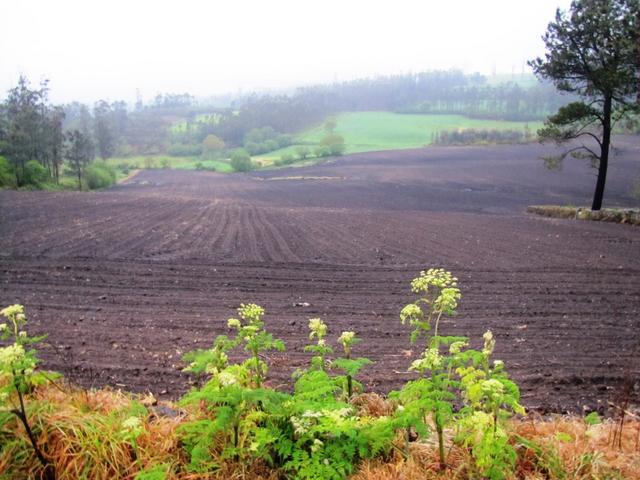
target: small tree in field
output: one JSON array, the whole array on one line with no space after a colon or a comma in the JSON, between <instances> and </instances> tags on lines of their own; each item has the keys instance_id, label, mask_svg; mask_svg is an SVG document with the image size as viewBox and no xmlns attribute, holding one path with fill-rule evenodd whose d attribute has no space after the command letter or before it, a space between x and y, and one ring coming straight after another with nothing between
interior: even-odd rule
<instances>
[{"instance_id":1,"label":"small tree in field","mask_svg":"<svg viewBox=\"0 0 640 480\"><path fill-rule=\"evenodd\" d=\"M243 149L238 149L232 153L230 163L233 169L238 172L246 172L250 171L255 167L251 161L251 156Z\"/></svg>"},{"instance_id":2,"label":"small tree in field","mask_svg":"<svg viewBox=\"0 0 640 480\"><path fill-rule=\"evenodd\" d=\"M78 179L78 189L82 191L82 177L86 166L93 158L93 145L91 139L79 130L75 129L67 134L68 145L66 151L66 158L69 162L71 168Z\"/></svg>"},{"instance_id":3,"label":"small tree in field","mask_svg":"<svg viewBox=\"0 0 640 480\"><path fill-rule=\"evenodd\" d=\"M210 156L214 156L220 153L225 147L225 142L215 135L210 134L205 137L202 144L204 154Z\"/></svg>"},{"instance_id":4,"label":"small tree in field","mask_svg":"<svg viewBox=\"0 0 640 480\"><path fill-rule=\"evenodd\" d=\"M640 9L638 0L572 0L569 12L557 11L555 21L549 23L543 39L547 52L544 58L537 58L529 63L538 77L551 80L559 90L576 94L581 97L581 101L569 103L548 119L538 133L541 138L562 143L577 139L590 138L598 147L584 144L573 145L558 156L548 158L552 165L558 165L569 154L577 158L588 158L599 171L592 204L592 210L600 210L604 193L611 142L611 135L614 124L632 111L638 111L638 104L639 28Z\"/></svg>"}]
</instances>

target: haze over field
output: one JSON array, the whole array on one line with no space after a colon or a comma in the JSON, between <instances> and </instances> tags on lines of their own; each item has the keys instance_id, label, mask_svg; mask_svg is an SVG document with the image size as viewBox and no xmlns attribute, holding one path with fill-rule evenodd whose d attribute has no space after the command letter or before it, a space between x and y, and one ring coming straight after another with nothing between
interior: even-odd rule
<instances>
[{"instance_id":1,"label":"haze over field","mask_svg":"<svg viewBox=\"0 0 640 480\"><path fill-rule=\"evenodd\" d=\"M52 82L51 100L56 103L77 100L90 103L102 98L134 100L138 88L146 100L161 92L187 92L199 96L242 90L290 88L306 84L348 80L358 77L433 69L459 68L467 72L493 73L521 73L527 60L544 53L541 34L557 8L567 9L569 0L514 1L510 0L435 2L415 1L381 2L349 1L302 2L293 0L213 2L202 1L170 2L166 1L104 2L67 0L58 2L30 1L5 1L0 4L0 16L7 20L0 33L0 93L15 85L21 73L36 81L48 77Z\"/></svg>"}]
</instances>

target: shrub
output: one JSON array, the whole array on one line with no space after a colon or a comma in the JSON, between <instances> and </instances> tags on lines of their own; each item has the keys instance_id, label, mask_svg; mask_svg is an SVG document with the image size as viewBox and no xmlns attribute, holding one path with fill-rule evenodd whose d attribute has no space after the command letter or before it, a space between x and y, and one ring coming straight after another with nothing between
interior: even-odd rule
<instances>
[{"instance_id":1,"label":"shrub","mask_svg":"<svg viewBox=\"0 0 640 480\"><path fill-rule=\"evenodd\" d=\"M22 182L24 185L28 185L39 186L42 184L47 182L50 178L47 169L35 160L31 160L25 164Z\"/></svg>"},{"instance_id":2,"label":"shrub","mask_svg":"<svg viewBox=\"0 0 640 480\"><path fill-rule=\"evenodd\" d=\"M289 153L283 153L281 156L280 160L280 164L283 165L288 165L295 162L295 159L293 155Z\"/></svg>"},{"instance_id":3,"label":"shrub","mask_svg":"<svg viewBox=\"0 0 640 480\"><path fill-rule=\"evenodd\" d=\"M276 140L279 147L279 148L283 148L289 146L292 142L291 135L281 134L277 136Z\"/></svg>"},{"instance_id":4,"label":"shrub","mask_svg":"<svg viewBox=\"0 0 640 480\"><path fill-rule=\"evenodd\" d=\"M531 136L530 132L526 129L522 130L523 131L510 129L506 130L467 128L469 129L448 130L444 130L437 133L432 142L437 145L462 145L485 144L515 144L530 140Z\"/></svg>"},{"instance_id":5,"label":"shrub","mask_svg":"<svg viewBox=\"0 0 640 480\"><path fill-rule=\"evenodd\" d=\"M321 140L320 145L327 147L330 155L338 156L343 154L345 149L345 143L344 139L341 135L333 133L329 133Z\"/></svg>"},{"instance_id":6,"label":"shrub","mask_svg":"<svg viewBox=\"0 0 640 480\"><path fill-rule=\"evenodd\" d=\"M11 165L5 157L0 156L0 187L15 187L15 175L13 169Z\"/></svg>"},{"instance_id":7,"label":"shrub","mask_svg":"<svg viewBox=\"0 0 640 480\"><path fill-rule=\"evenodd\" d=\"M331 151L329 147L326 145L320 145L314 148L314 152L315 156L319 158L326 157L331 155Z\"/></svg>"},{"instance_id":8,"label":"shrub","mask_svg":"<svg viewBox=\"0 0 640 480\"><path fill-rule=\"evenodd\" d=\"M277 141L270 139L268 140L267 140L262 144L262 148L264 152L268 152L276 150L280 147Z\"/></svg>"},{"instance_id":9,"label":"shrub","mask_svg":"<svg viewBox=\"0 0 640 480\"><path fill-rule=\"evenodd\" d=\"M116 174L115 169L103 162L96 161L88 166L85 171L85 179L89 189L96 189L107 188L116 182Z\"/></svg>"},{"instance_id":10,"label":"shrub","mask_svg":"<svg viewBox=\"0 0 640 480\"><path fill-rule=\"evenodd\" d=\"M254 167L249 154L246 150L242 149L236 149L231 156L231 161L230 163L233 169L238 172L246 172L251 171Z\"/></svg>"},{"instance_id":11,"label":"shrub","mask_svg":"<svg viewBox=\"0 0 640 480\"><path fill-rule=\"evenodd\" d=\"M145 157L144 160L144 168L147 169L152 169L156 168L156 166L155 159L152 157Z\"/></svg>"},{"instance_id":12,"label":"shrub","mask_svg":"<svg viewBox=\"0 0 640 480\"><path fill-rule=\"evenodd\" d=\"M296 147L296 153L300 159L305 159L309 156L310 152L310 150L308 146L304 145L300 145Z\"/></svg>"}]
</instances>

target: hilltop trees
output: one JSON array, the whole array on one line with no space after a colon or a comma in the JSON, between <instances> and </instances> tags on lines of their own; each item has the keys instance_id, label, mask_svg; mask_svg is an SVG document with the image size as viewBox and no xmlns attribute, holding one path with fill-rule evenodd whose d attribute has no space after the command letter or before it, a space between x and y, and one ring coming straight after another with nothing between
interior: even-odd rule
<instances>
[{"instance_id":1,"label":"hilltop trees","mask_svg":"<svg viewBox=\"0 0 640 480\"><path fill-rule=\"evenodd\" d=\"M538 132L540 137L562 143L578 139L590 139L591 143L573 144L559 156L551 159L559 163L570 154L577 158L588 158L599 170L591 210L599 210L602 205L608 165L612 130L616 122L632 111L638 111L637 95L638 91L638 20L640 13L639 0L573 0L568 13L558 10L554 21L549 24L543 38L547 51L544 58L538 58L528 63L539 77L551 80L560 91L576 94L582 99L562 107L545 122L545 126Z\"/></svg>"},{"instance_id":2,"label":"hilltop trees","mask_svg":"<svg viewBox=\"0 0 640 480\"><path fill-rule=\"evenodd\" d=\"M94 146L91 137L76 128L67 134L67 139L68 143L66 151L66 157L69 162L72 169L78 180L78 189L82 190L82 178L85 168L94 157Z\"/></svg>"},{"instance_id":3,"label":"hilltop trees","mask_svg":"<svg viewBox=\"0 0 640 480\"><path fill-rule=\"evenodd\" d=\"M113 153L115 149L115 141L116 141L111 120L111 105L107 102L101 99L94 107L94 128L97 148L101 158L104 159L109 158Z\"/></svg>"},{"instance_id":4,"label":"hilltop trees","mask_svg":"<svg viewBox=\"0 0 640 480\"><path fill-rule=\"evenodd\" d=\"M0 106L0 153L6 157L10 164L16 185L22 186L28 178L26 170L27 163L33 160L42 166L51 178L57 179L61 161L62 141L62 122L64 118L64 112L60 109L49 104L48 97L48 81L43 81L37 89L32 89L26 77L21 76L16 87L9 90L7 100ZM29 174L33 171L31 167Z\"/></svg>"}]
</instances>

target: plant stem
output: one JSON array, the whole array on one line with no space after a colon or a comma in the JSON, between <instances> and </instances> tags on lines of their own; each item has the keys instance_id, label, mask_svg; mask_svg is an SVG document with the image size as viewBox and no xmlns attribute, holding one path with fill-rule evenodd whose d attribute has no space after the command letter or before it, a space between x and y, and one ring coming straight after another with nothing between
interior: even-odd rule
<instances>
[{"instance_id":1,"label":"plant stem","mask_svg":"<svg viewBox=\"0 0 640 480\"><path fill-rule=\"evenodd\" d=\"M439 450L440 470L446 470L446 464L444 446L444 442L443 427L438 419L438 415L436 413L436 429L438 437Z\"/></svg>"},{"instance_id":2,"label":"plant stem","mask_svg":"<svg viewBox=\"0 0 640 480\"><path fill-rule=\"evenodd\" d=\"M44 476L45 480L55 480L55 471L53 467L44 456L38 446L34 435L28 422L23 397L18 384L14 379L14 385L18 395L20 406L20 410L12 410L13 413L19 418L24 427L36 456L44 468ZM15 379L15 371L14 373L14 377Z\"/></svg>"},{"instance_id":3,"label":"plant stem","mask_svg":"<svg viewBox=\"0 0 640 480\"><path fill-rule=\"evenodd\" d=\"M351 375L347 375L347 387L348 399L350 400L352 396L352 377Z\"/></svg>"},{"instance_id":4,"label":"plant stem","mask_svg":"<svg viewBox=\"0 0 640 480\"><path fill-rule=\"evenodd\" d=\"M234 434L234 446L237 450L238 447L239 439L239 425L236 423L233 428Z\"/></svg>"},{"instance_id":5,"label":"plant stem","mask_svg":"<svg viewBox=\"0 0 640 480\"><path fill-rule=\"evenodd\" d=\"M262 377L261 379L262 374L261 372L259 356L257 351L254 351L254 355L256 368L256 379L257 387L260 389Z\"/></svg>"},{"instance_id":6,"label":"plant stem","mask_svg":"<svg viewBox=\"0 0 640 480\"><path fill-rule=\"evenodd\" d=\"M410 440L411 430L410 432L410 427L406 427L405 434L405 458L409 458L410 456L409 446Z\"/></svg>"}]
</instances>

